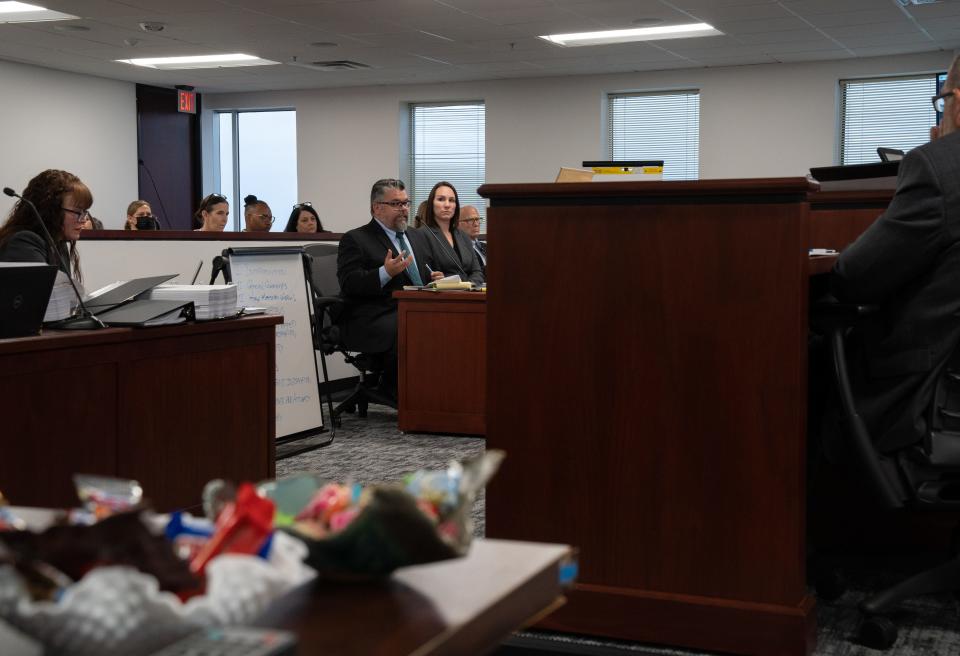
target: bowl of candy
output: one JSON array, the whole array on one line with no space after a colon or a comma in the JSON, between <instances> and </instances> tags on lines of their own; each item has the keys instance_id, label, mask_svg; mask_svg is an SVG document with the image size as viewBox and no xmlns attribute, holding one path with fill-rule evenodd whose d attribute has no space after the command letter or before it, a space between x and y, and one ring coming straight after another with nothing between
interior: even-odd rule
<instances>
[{"instance_id":1,"label":"bowl of candy","mask_svg":"<svg viewBox=\"0 0 960 656\"><path fill-rule=\"evenodd\" d=\"M211 481L203 492L205 518L181 513L159 515L150 511L137 482L83 475L74 477L82 507L69 511L40 511L0 505L0 619L38 641L48 653L69 656L147 655L197 630L250 623L288 590L314 579L363 580L383 578L399 567L466 555L472 536L470 510L477 495L499 466L503 452L491 451L475 459L451 463L443 470L414 472L396 483L366 487L350 483L323 482L311 475L235 486L223 481Z\"/></svg>"}]
</instances>

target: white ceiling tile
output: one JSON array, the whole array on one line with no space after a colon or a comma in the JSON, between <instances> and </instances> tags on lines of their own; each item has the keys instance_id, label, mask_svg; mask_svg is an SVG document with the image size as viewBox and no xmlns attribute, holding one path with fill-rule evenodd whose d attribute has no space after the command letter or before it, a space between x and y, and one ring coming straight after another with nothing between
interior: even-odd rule
<instances>
[{"instance_id":1,"label":"white ceiling tile","mask_svg":"<svg viewBox=\"0 0 960 656\"><path fill-rule=\"evenodd\" d=\"M857 57L960 48L960 0L910 8L916 22L888 0L47 0L45 6L84 17L73 23L91 28L85 33L61 33L51 24L0 27L0 58L124 80L160 84L189 83L218 90L258 90L582 74L849 58L855 52ZM624 26L647 16L672 23L703 19L730 33L726 36L566 49L537 39L537 35ZM164 72L113 63L118 58L244 51L281 62L350 59L371 65L373 69L333 74L292 66ZM166 23L163 33L141 32L139 23L146 20ZM308 44L321 40L338 44L332 48L314 48ZM139 43L132 47L123 43L131 38Z\"/></svg>"}]
</instances>

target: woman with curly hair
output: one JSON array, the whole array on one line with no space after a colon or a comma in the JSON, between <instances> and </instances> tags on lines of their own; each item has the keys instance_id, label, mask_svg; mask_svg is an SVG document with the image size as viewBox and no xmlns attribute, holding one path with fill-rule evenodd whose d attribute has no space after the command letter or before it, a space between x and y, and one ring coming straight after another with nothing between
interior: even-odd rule
<instances>
[{"instance_id":1,"label":"woman with curly hair","mask_svg":"<svg viewBox=\"0 0 960 656\"><path fill-rule=\"evenodd\" d=\"M49 242L29 203L19 200L14 206L0 230L0 261L27 262L44 262L58 267L76 280L82 279L76 243L93 201L89 188L75 175L66 171L50 169L42 172L30 180L22 195L25 200L32 202L55 243ZM58 250L66 264L65 270L58 255Z\"/></svg>"}]
</instances>

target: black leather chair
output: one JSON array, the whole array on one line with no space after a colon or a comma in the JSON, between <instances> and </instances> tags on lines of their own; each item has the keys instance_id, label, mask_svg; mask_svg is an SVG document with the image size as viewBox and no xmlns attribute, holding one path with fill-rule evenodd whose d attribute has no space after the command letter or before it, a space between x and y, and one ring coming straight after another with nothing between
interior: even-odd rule
<instances>
[{"instance_id":1,"label":"black leather chair","mask_svg":"<svg viewBox=\"0 0 960 656\"><path fill-rule=\"evenodd\" d=\"M896 512L906 509L960 509L960 348L955 350L939 374L927 412L928 433L920 443L892 454L883 454L875 447L865 423L858 413L850 380L845 347L847 336L862 319L874 311L873 307L843 304L830 299L814 303L811 314L813 330L828 339L835 383L839 398L842 443L845 458L857 470L872 496L885 509ZM952 557L940 564L915 575L866 599L859 607L863 615L859 635L862 644L875 649L889 649L897 639L897 627L889 616L902 601L919 595L960 590L960 560L955 532Z\"/></svg>"},{"instance_id":2,"label":"black leather chair","mask_svg":"<svg viewBox=\"0 0 960 656\"><path fill-rule=\"evenodd\" d=\"M341 353L347 363L358 371L358 382L347 398L331 410L333 425L340 426L342 413L356 411L360 417L366 417L369 402L396 408L396 400L379 392L376 386L383 371L383 363L379 355L354 352L346 348L341 341L337 321L343 305L337 274L337 244L322 244L306 245L305 250L311 257L311 279L314 296L315 315L314 336L315 348L321 351L323 358L336 352ZM326 365L324 360L324 376L327 383Z\"/></svg>"}]
</instances>

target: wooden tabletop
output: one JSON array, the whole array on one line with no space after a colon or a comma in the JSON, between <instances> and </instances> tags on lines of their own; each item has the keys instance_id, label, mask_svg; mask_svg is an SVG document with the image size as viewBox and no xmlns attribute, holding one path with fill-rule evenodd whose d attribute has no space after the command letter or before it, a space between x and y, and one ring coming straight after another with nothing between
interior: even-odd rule
<instances>
[{"instance_id":1,"label":"wooden tabletop","mask_svg":"<svg viewBox=\"0 0 960 656\"><path fill-rule=\"evenodd\" d=\"M299 637L298 654L330 656L356 655L373 656L482 654L498 646L509 634L563 604L560 567L571 558L571 547L562 545L496 540L476 540L465 558L400 569L386 581L371 583L341 583L319 580L298 588L274 605L256 624L294 631Z\"/></svg>"}]
</instances>

